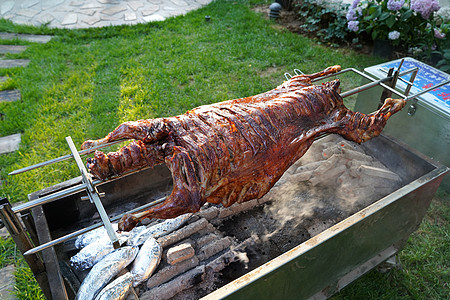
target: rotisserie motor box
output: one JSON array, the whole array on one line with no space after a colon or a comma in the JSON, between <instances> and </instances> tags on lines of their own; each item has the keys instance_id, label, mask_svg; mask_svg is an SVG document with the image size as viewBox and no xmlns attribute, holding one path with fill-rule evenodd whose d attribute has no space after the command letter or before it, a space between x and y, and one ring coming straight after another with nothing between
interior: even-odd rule
<instances>
[{"instance_id":1,"label":"rotisserie motor box","mask_svg":"<svg viewBox=\"0 0 450 300\"><path fill-rule=\"evenodd\" d=\"M450 83L441 87L435 89L408 102L404 109L390 119L383 132L384 133L404 142L422 153L447 166L450 166ZM423 90L436 85L446 80L450 79L450 75L417 60L407 57L404 61L400 71L402 72L418 66L418 72L410 92L411 96ZM359 93L354 109L360 112L369 113L377 110L383 87L377 87L364 92ZM400 59L365 68L364 72L376 79L380 79L387 76L388 68L393 68L397 69L400 63ZM441 185L447 192L450 192L450 176L446 175ZM404 92L407 86L403 80L398 80L396 87L397 90ZM411 77L411 72L401 78L409 81ZM395 98L395 93L391 98Z\"/></svg>"}]
</instances>

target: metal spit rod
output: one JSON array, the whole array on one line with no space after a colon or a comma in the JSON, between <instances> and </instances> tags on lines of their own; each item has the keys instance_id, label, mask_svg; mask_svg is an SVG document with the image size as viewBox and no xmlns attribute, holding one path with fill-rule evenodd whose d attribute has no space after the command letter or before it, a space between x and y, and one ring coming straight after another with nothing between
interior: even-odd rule
<instances>
[{"instance_id":1,"label":"metal spit rod","mask_svg":"<svg viewBox=\"0 0 450 300\"><path fill-rule=\"evenodd\" d=\"M72 154L68 154L60 157L43 162L31 166L25 167L11 172L7 175L14 175L18 174L38 168L49 165L54 163L63 161L71 159L73 156ZM98 149L117 144L127 140L121 139L123 140L119 140L115 141L102 145L97 146L87 149L79 151L78 154L81 155L89 154L93 152Z\"/></svg>"},{"instance_id":2,"label":"metal spit rod","mask_svg":"<svg viewBox=\"0 0 450 300\"><path fill-rule=\"evenodd\" d=\"M94 203L109 237L115 249L119 248L120 246L118 239L113 228L112 227L111 222L104 208L100 199L99 192L93 184L91 176L87 171L75 146L70 136L66 137L67 142L78 167L81 173L83 183L84 183L87 194L92 203Z\"/></svg>"},{"instance_id":3,"label":"metal spit rod","mask_svg":"<svg viewBox=\"0 0 450 300\"><path fill-rule=\"evenodd\" d=\"M89 231L93 230L102 226L103 225L101 222L84 228L69 234L63 236L46 243L33 248L25 252L24 255L27 255L35 253L56 245L76 237ZM127 213L131 214L137 212L142 211L146 209L161 203L165 201L166 197L162 197L158 199L146 204L124 213L111 218L110 220L113 222L117 221L123 216Z\"/></svg>"},{"instance_id":4,"label":"metal spit rod","mask_svg":"<svg viewBox=\"0 0 450 300\"><path fill-rule=\"evenodd\" d=\"M362 76L371 81L371 83L366 84L341 94L342 97L346 97L371 88L377 85L383 85L394 93L405 99L408 97L404 95L388 86L383 84L383 81L388 81L389 77L377 80L368 75L353 68L348 68L339 72L321 77L313 80L313 82L328 78L340 74L348 72L354 72L361 76ZM14 207L14 212L17 213L22 212L37 206L46 204L66 196L80 192L85 188L83 184L81 184L66 189L40 198ZM10 175L18 174L44 166L57 162L67 160L73 157L73 154L68 154L51 160L27 167L11 172ZM120 143L125 140L119 140L77 152L81 155L90 153L97 149ZM447 84L449 82L445 82L433 87L411 96L407 98L408 100L412 99L440 86ZM407 70L399 74L399 76L403 76L411 72L414 72L416 68ZM95 186L106 181L95 180L91 182ZM301 70L295 69L295 74L301 74Z\"/></svg>"},{"instance_id":5,"label":"metal spit rod","mask_svg":"<svg viewBox=\"0 0 450 300\"><path fill-rule=\"evenodd\" d=\"M382 83L391 79L389 78L377 80L368 75L361 72L353 68L348 68L339 72L318 78L312 81L316 81L344 73L349 72L353 72L373 82L361 86L341 94L342 97L346 97L371 88L377 85L380 85L398 95L406 100L410 100L428 92L443 85L448 84L450 80L441 83L411 96L407 96ZM54 201L68 195L76 193L85 189L84 185L77 185L77 186L69 188L63 191L52 194L16 207L14 211L15 213L29 209L35 206L40 205ZM102 223L99 223L51 241L34 248L24 253L25 255L38 252L72 238L94 229L100 227ZM13 172L11 173L17 174L46 165L59 161L67 160L74 156L73 153L65 156L33 166L25 168ZM129 213L137 212L158 204L165 200L165 198L161 198L157 200L128 212ZM95 149L105 147L122 142L124 140L121 140L95 147ZM417 72L416 68L415 68L399 73L399 77L405 75L411 72ZM92 152L94 148L79 151L80 154L84 154ZM105 181L96 180L91 182L94 187ZM123 214L110 219L114 221L119 219L125 214ZM296 74L301 73L301 70L295 69Z\"/></svg>"},{"instance_id":6,"label":"metal spit rod","mask_svg":"<svg viewBox=\"0 0 450 300\"><path fill-rule=\"evenodd\" d=\"M351 71L356 73L372 81L371 83L364 85L341 94L343 98L357 93L371 88L372 86L380 85L403 98L406 98L406 96L392 88L384 84L385 81L388 81L392 78L388 77L378 80L374 79L368 75L353 68L347 68L336 73L327 75L319 78L313 79L312 82L318 81L324 79ZM71 159L73 156L72 154L68 154L60 157L43 162L37 164L12 171L7 175L15 175L55 163ZM98 149L106 147L120 143L126 141L123 139L96 146L88 149L82 150L77 153L80 155L84 155L89 154L93 152ZM399 76L403 76L409 73L413 72L417 72L418 67L415 67L399 74ZM299 75L304 73L298 69L294 69L295 74ZM407 83L409 88L412 86L412 83L401 78L399 78ZM288 73L285 73L286 80L287 79L294 77ZM418 95L425 94L426 92L424 92ZM427 93L431 89L427 89ZM433 89L437 88L434 85Z\"/></svg>"}]
</instances>

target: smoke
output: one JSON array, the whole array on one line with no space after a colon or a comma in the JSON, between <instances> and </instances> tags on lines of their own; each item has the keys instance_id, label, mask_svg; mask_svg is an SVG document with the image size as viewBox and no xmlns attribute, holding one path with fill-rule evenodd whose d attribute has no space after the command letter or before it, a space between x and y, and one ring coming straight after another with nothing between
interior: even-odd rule
<instances>
[{"instance_id":1,"label":"smoke","mask_svg":"<svg viewBox=\"0 0 450 300\"><path fill-rule=\"evenodd\" d=\"M292 234L304 233L303 241L319 233L397 189L400 185L401 181L398 175L390 171L378 161L366 154L360 145L347 141L336 135L330 135L314 143L307 153L289 169L265 197L271 204L265 206L264 212L270 221L266 235L261 238L273 241L280 249L287 246L279 243L286 242L284 236L291 236L288 241L292 242ZM287 245L291 248L296 245Z\"/></svg>"}]
</instances>

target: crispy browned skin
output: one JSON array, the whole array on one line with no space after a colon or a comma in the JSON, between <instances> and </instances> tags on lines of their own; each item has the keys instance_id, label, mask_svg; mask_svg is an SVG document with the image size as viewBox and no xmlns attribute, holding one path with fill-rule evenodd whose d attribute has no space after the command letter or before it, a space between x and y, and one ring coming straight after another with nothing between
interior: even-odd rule
<instances>
[{"instance_id":1,"label":"crispy browned skin","mask_svg":"<svg viewBox=\"0 0 450 300\"><path fill-rule=\"evenodd\" d=\"M296 76L275 89L259 95L198 107L179 116L123 123L104 138L96 141L87 141L82 145L82 149L120 139L135 139L135 141L116 152L106 154L96 151L93 159L88 159L88 168L93 175L102 179L131 170L165 163L172 172L173 182L173 191L164 202L142 213L124 216L119 223L120 230L131 230L142 218L172 218L188 212L197 212L205 202L220 203L227 207L235 203L263 197L288 168L304 154L318 135L325 132L341 134L346 139L360 143L379 135L391 115L404 107L406 101L387 99L381 109L374 114L366 115L348 110L339 94L339 81L335 80L318 86L311 85L311 79L339 71L340 66L332 66L317 74Z\"/></svg>"}]
</instances>

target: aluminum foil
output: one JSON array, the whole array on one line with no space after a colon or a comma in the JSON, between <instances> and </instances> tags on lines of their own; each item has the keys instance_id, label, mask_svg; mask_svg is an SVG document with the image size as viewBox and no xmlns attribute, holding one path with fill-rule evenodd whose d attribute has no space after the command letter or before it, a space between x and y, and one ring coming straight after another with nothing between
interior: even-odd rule
<instances>
[{"instance_id":1,"label":"aluminum foil","mask_svg":"<svg viewBox=\"0 0 450 300\"><path fill-rule=\"evenodd\" d=\"M93 300L99 293L116 275L133 261L138 253L138 247L125 246L125 247L120 248L113 251L107 255L96 264L93 267L85 278L80 287L76 296L76 300Z\"/></svg>"},{"instance_id":2,"label":"aluminum foil","mask_svg":"<svg viewBox=\"0 0 450 300\"><path fill-rule=\"evenodd\" d=\"M133 276L133 287L138 285L149 278L153 273L156 268L159 264L161 259L162 253L162 247L158 243L155 238L151 237L146 241L145 241L131 267L130 272Z\"/></svg>"}]
</instances>

